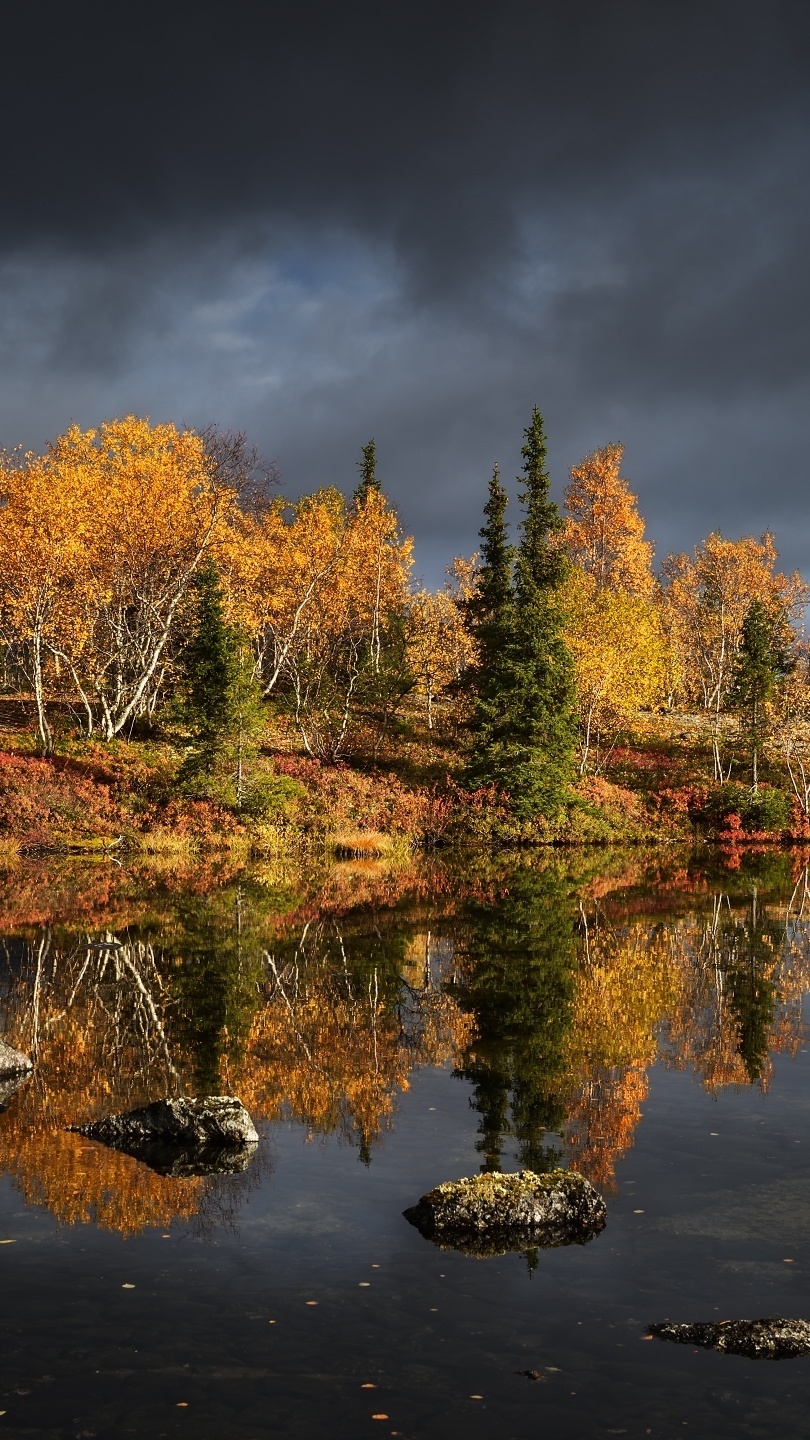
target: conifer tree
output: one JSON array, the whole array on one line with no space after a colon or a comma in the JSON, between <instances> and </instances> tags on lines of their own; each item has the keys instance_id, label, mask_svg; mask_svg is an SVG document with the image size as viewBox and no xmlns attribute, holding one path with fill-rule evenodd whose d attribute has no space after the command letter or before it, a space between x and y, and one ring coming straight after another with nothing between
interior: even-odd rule
<instances>
[{"instance_id":1,"label":"conifer tree","mask_svg":"<svg viewBox=\"0 0 810 1440\"><path fill-rule=\"evenodd\" d=\"M376 444L373 438L362 448L362 459L357 466L360 473L360 479L354 493L355 504L364 504L371 490L380 492L381 486L376 474Z\"/></svg>"},{"instance_id":2,"label":"conifer tree","mask_svg":"<svg viewBox=\"0 0 810 1440\"><path fill-rule=\"evenodd\" d=\"M473 612L473 623L480 646L480 662L473 677L476 694L472 725L473 751L468 774L475 783L494 783L509 795L513 813L518 819L553 818L560 812L573 775L576 740L575 683L573 661L564 640L561 588L569 566L562 545L553 543L565 527L556 505L550 500L543 419L535 405L530 426L524 431L522 490L520 497L525 507L521 541L512 565L512 552L506 545L503 517L506 498L496 473L491 484L487 524L482 531L484 564L481 595Z\"/></svg>"},{"instance_id":3,"label":"conifer tree","mask_svg":"<svg viewBox=\"0 0 810 1440\"><path fill-rule=\"evenodd\" d=\"M749 606L743 624L741 647L735 663L728 703L740 716L751 758L752 792L758 793L758 760L762 750L767 724L767 705L773 696L778 680L790 672L790 663L773 618L760 599L754 599Z\"/></svg>"},{"instance_id":4,"label":"conifer tree","mask_svg":"<svg viewBox=\"0 0 810 1440\"><path fill-rule=\"evenodd\" d=\"M227 624L220 578L215 565L209 562L196 576L197 616L196 630L184 652L185 714L193 733L192 746L181 768L180 779L191 792L217 800L241 810L263 809L263 786L268 777L259 775L257 764L265 720L260 684L254 675L254 655L247 635L238 627Z\"/></svg>"},{"instance_id":5,"label":"conifer tree","mask_svg":"<svg viewBox=\"0 0 810 1440\"><path fill-rule=\"evenodd\" d=\"M510 792L515 813L527 819L539 814L552 818L560 810L573 775L576 740L575 683L573 663L564 638L564 622L559 592L569 565L561 545L553 543L565 527L556 505L550 500L543 419L535 405L529 427L525 431L522 501L526 509L515 567L513 682L508 699L511 759Z\"/></svg>"},{"instance_id":6,"label":"conifer tree","mask_svg":"<svg viewBox=\"0 0 810 1440\"><path fill-rule=\"evenodd\" d=\"M506 786L501 760L504 695L510 684L509 652L513 631L512 606L512 577L513 550L508 541L508 530L505 515L508 501L496 463L489 485L489 495L484 511L487 520L480 531L481 557L477 587L466 606L470 627L479 654L469 677L474 694L474 706L471 724L474 740L468 773L471 784L497 783Z\"/></svg>"},{"instance_id":7,"label":"conifer tree","mask_svg":"<svg viewBox=\"0 0 810 1440\"><path fill-rule=\"evenodd\" d=\"M513 633L510 648L510 682L504 696L502 763L514 813L524 820L541 815L550 819L559 813L573 775L576 740L575 686L573 662L564 639L560 589L569 565L561 545L553 543L565 527L556 505L550 500L543 419L535 405L530 425L524 432L522 490L520 497L526 509L515 563Z\"/></svg>"},{"instance_id":8,"label":"conifer tree","mask_svg":"<svg viewBox=\"0 0 810 1440\"><path fill-rule=\"evenodd\" d=\"M208 561L199 570L193 583L196 605L196 622L194 632L182 654L182 670L184 685L184 715L196 737L201 740L215 734L222 726L226 711L232 652L233 637L225 618L224 598L218 571L213 561Z\"/></svg>"}]
</instances>

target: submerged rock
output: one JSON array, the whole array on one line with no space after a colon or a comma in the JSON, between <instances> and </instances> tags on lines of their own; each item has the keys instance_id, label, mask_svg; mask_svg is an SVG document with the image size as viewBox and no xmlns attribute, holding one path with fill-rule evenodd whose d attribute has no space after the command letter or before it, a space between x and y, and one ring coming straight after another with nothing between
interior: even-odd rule
<instances>
[{"instance_id":1,"label":"submerged rock","mask_svg":"<svg viewBox=\"0 0 810 1440\"><path fill-rule=\"evenodd\" d=\"M33 1063L29 1057L8 1045L0 1038L0 1080L4 1081L8 1078L28 1074L33 1068Z\"/></svg>"},{"instance_id":2,"label":"submerged rock","mask_svg":"<svg viewBox=\"0 0 810 1440\"><path fill-rule=\"evenodd\" d=\"M454 1249L483 1258L503 1254L509 1251L587 1243L606 1226L606 1204L590 1182L575 1172L556 1170L542 1176L526 1170L514 1175L487 1173L443 1184L422 1196L417 1205L404 1211L405 1218L426 1237L441 1247Z\"/></svg>"},{"instance_id":3,"label":"submerged rock","mask_svg":"<svg viewBox=\"0 0 810 1440\"><path fill-rule=\"evenodd\" d=\"M690 1324L675 1324L667 1322L650 1326L649 1334L658 1338L744 1356L751 1358L784 1359L810 1353L810 1322L800 1319L767 1318L755 1320L736 1320Z\"/></svg>"},{"instance_id":4,"label":"submerged rock","mask_svg":"<svg viewBox=\"0 0 810 1440\"><path fill-rule=\"evenodd\" d=\"M81 1134L140 1160L162 1175L183 1178L219 1173L235 1173L245 1170L256 1149L258 1137L249 1114L238 1099L224 1095L160 1100L144 1107L71 1128Z\"/></svg>"}]
</instances>

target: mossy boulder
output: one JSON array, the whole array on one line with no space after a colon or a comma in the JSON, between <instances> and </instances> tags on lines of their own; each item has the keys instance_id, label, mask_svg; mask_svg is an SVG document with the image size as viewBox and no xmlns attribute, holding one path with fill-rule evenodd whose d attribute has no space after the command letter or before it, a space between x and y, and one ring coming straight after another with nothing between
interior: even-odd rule
<instances>
[{"instance_id":1,"label":"mossy boulder","mask_svg":"<svg viewBox=\"0 0 810 1440\"><path fill-rule=\"evenodd\" d=\"M604 1200L586 1178L576 1173L559 1169L540 1176L528 1170L513 1174L487 1173L440 1185L421 1197L417 1205L403 1212L406 1219L437 1245L481 1257L497 1256L512 1251L587 1243L603 1230L606 1222L606 1208Z\"/></svg>"},{"instance_id":2,"label":"mossy boulder","mask_svg":"<svg viewBox=\"0 0 810 1440\"><path fill-rule=\"evenodd\" d=\"M658 1338L752 1358L777 1359L793 1358L810 1352L810 1323L801 1319L766 1318L755 1320L743 1320L688 1324L663 1323L650 1326L649 1334Z\"/></svg>"}]
</instances>

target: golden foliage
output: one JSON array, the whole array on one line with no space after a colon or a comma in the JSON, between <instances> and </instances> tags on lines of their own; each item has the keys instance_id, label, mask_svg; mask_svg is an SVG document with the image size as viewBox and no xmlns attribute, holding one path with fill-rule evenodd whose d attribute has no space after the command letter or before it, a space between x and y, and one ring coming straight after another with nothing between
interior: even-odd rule
<instances>
[{"instance_id":1,"label":"golden foliage","mask_svg":"<svg viewBox=\"0 0 810 1440\"><path fill-rule=\"evenodd\" d=\"M651 567L654 546L643 539L645 526L637 510L637 501L620 472L623 450L621 444L611 444L590 454L571 470L571 481L565 492L564 506L566 517L563 541L574 563L593 579L599 589L618 587L639 597L650 597L654 584Z\"/></svg>"},{"instance_id":2,"label":"golden foliage","mask_svg":"<svg viewBox=\"0 0 810 1440\"><path fill-rule=\"evenodd\" d=\"M111 739L153 701L161 679L170 632L197 565L229 521L238 497L220 478L200 435L130 416L84 432L74 425L50 446L46 456L25 455L21 464L12 457L0 471L0 622L5 640L21 658L37 701L43 749L50 752L51 736L45 710L45 687L66 678L85 708L89 732L99 711L102 734Z\"/></svg>"},{"instance_id":3,"label":"golden foliage","mask_svg":"<svg viewBox=\"0 0 810 1440\"><path fill-rule=\"evenodd\" d=\"M668 641L661 623L659 608L651 600L625 589L600 587L593 573L574 565L564 585L563 602L566 616L565 637L575 663L580 730L580 772L585 773L592 745L598 753L603 738L614 733L622 722L642 707L656 707L665 700L671 668Z\"/></svg>"}]
</instances>

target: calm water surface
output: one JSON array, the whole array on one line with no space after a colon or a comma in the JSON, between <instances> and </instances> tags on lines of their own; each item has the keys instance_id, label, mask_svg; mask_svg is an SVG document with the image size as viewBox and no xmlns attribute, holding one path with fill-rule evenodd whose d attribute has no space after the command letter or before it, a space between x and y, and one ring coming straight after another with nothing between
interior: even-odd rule
<instances>
[{"instance_id":1,"label":"calm water surface","mask_svg":"<svg viewBox=\"0 0 810 1440\"><path fill-rule=\"evenodd\" d=\"M810 1072L803 1001L810 984L810 903L801 855L659 865L621 856L530 861L458 874L436 866L409 874L345 865L309 881L271 868L253 875L177 877L106 869L22 870L4 880L0 961L0 1033L37 1057L37 1070L0 1113L0 1272L3 1296L0 1425L8 1435L53 1440L128 1436L236 1440L380 1436L439 1437L805 1437L810 1407L810 1359L758 1362L646 1339L651 1321L810 1314ZM482 1261L435 1248L400 1213L433 1184L489 1167L548 1169L561 1162L585 1172L608 1198L608 1227L590 1245ZM175 1180L66 1131L67 1125L171 1093L237 1093L256 1119L261 1145L244 1174Z\"/></svg>"}]
</instances>

